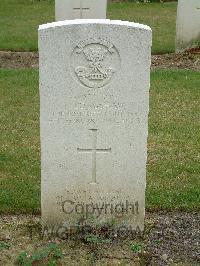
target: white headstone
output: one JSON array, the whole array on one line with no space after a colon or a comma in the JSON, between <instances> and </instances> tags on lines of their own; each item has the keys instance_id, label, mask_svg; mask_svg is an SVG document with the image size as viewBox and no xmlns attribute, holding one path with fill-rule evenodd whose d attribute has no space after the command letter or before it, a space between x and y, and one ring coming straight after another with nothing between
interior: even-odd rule
<instances>
[{"instance_id":1,"label":"white headstone","mask_svg":"<svg viewBox=\"0 0 200 266\"><path fill-rule=\"evenodd\" d=\"M107 0L55 0L55 11L56 21L70 20L73 19L104 19L106 18L107 4Z\"/></svg>"},{"instance_id":2,"label":"white headstone","mask_svg":"<svg viewBox=\"0 0 200 266\"><path fill-rule=\"evenodd\" d=\"M178 2L177 17L176 39L176 51L179 52L192 47L199 46L200 46L200 0L179 0Z\"/></svg>"},{"instance_id":3,"label":"white headstone","mask_svg":"<svg viewBox=\"0 0 200 266\"><path fill-rule=\"evenodd\" d=\"M45 224L50 225L60 225L66 222L68 226L75 225L83 216L89 219L93 217L96 222L100 223L115 219L116 225L132 226L133 230L138 227L143 231L144 225L146 173L148 122L151 48L151 29L147 26L128 22L104 20L74 20L41 25L39 31L40 70L41 126L42 191L42 217Z\"/></svg>"}]
</instances>

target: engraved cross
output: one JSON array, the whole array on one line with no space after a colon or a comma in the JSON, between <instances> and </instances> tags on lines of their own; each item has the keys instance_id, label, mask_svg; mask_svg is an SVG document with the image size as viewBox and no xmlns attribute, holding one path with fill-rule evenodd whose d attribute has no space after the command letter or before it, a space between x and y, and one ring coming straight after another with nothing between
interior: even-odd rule
<instances>
[{"instance_id":1,"label":"engraved cross","mask_svg":"<svg viewBox=\"0 0 200 266\"><path fill-rule=\"evenodd\" d=\"M89 11L91 9L88 7L84 7L83 2L84 1L80 0L79 4L80 2L79 7L74 7L73 10L75 11L79 11L80 13L80 17L82 20L83 16L83 12L85 11Z\"/></svg>"},{"instance_id":2,"label":"engraved cross","mask_svg":"<svg viewBox=\"0 0 200 266\"><path fill-rule=\"evenodd\" d=\"M109 153L111 152L111 148L105 149L97 149L97 131L99 130L95 129L90 129L91 132L92 130L93 138L93 144L92 148L84 149L77 148L77 151L83 153L91 153L92 155L92 182L90 183L97 183L96 176L96 154L99 153Z\"/></svg>"}]
</instances>

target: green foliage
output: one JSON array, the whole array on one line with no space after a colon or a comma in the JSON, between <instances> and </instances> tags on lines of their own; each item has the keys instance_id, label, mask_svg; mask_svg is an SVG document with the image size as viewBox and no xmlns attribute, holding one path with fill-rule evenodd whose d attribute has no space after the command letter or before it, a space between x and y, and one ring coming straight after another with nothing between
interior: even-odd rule
<instances>
[{"instance_id":1,"label":"green foliage","mask_svg":"<svg viewBox=\"0 0 200 266\"><path fill-rule=\"evenodd\" d=\"M157 240L154 240L154 242L156 245L160 245L160 241L161 242L158 238Z\"/></svg>"},{"instance_id":2,"label":"green foliage","mask_svg":"<svg viewBox=\"0 0 200 266\"><path fill-rule=\"evenodd\" d=\"M57 265L55 260L62 258L62 253L59 248L55 243L50 243L48 246L40 250L35 252L31 255L30 255L26 252L22 252L19 256L17 261L18 263L18 265L25 266L30 266L34 263L43 261L44 259L48 259L48 265L52 265L50 266Z\"/></svg>"},{"instance_id":3,"label":"green foliage","mask_svg":"<svg viewBox=\"0 0 200 266\"><path fill-rule=\"evenodd\" d=\"M27 261L28 255L28 253L24 251L25 252L20 253L17 260L18 265L27 266L31 266L31 263Z\"/></svg>"},{"instance_id":4,"label":"green foliage","mask_svg":"<svg viewBox=\"0 0 200 266\"><path fill-rule=\"evenodd\" d=\"M7 249L11 248L10 247L10 244L6 243L8 242L0 241L0 250Z\"/></svg>"},{"instance_id":5,"label":"green foliage","mask_svg":"<svg viewBox=\"0 0 200 266\"><path fill-rule=\"evenodd\" d=\"M133 244L135 243L130 243L130 249L135 253L140 253L142 251L143 245L142 243L137 243Z\"/></svg>"},{"instance_id":6,"label":"green foliage","mask_svg":"<svg viewBox=\"0 0 200 266\"><path fill-rule=\"evenodd\" d=\"M85 239L86 243L94 244L96 245L101 244L110 243L111 240L109 239L104 239L101 237L97 235L93 234L89 234L85 236Z\"/></svg>"}]
</instances>

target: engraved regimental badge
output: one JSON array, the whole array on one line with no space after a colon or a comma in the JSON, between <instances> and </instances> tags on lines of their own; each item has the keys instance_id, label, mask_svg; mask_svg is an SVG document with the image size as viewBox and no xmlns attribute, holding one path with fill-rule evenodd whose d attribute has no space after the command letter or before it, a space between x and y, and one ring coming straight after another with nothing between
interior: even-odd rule
<instances>
[{"instance_id":1,"label":"engraved regimental badge","mask_svg":"<svg viewBox=\"0 0 200 266\"><path fill-rule=\"evenodd\" d=\"M108 41L104 39L98 38L91 38L93 39L88 39L81 42L76 46L72 54L72 59L71 57L73 73L78 81L84 85L90 88L99 88L104 86L110 82L116 73L120 66L120 59L119 54L115 46Z\"/></svg>"}]
</instances>

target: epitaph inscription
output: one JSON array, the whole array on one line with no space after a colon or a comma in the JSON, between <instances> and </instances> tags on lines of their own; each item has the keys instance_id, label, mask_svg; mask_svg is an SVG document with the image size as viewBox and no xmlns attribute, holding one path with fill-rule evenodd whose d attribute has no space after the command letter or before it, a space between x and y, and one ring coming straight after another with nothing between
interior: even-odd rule
<instances>
[{"instance_id":1,"label":"epitaph inscription","mask_svg":"<svg viewBox=\"0 0 200 266\"><path fill-rule=\"evenodd\" d=\"M118 70L120 65L120 57L118 52L115 46L108 41L99 37L100 38L93 38L87 39L79 43L75 48L72 54L72 64L73 72L76 77L81 83L87 87L92 88L98 88L102 87L111 82L112 79Z\"/></svg>"},{"instance_id":2,"label":"epitaph inscription","mask_svg":"<svg viewBox=\"0 0 200 266\"><path fill-rule=\"evenodd\" d=\"M137 112L132 112L132 110L128 109L124 102L120 102L122 103L116 102L112 105L109 103L103 102L105 103L94 103L86 104L79 101L70 111L70 108L67 112L61 110L55 113L52 113L49 118L49 121L56 121L64 123L64 122L70 125L75 124L85 124L92 123L96 121L102 122L106 122L114 124L132 124L137 125L141 122L139 116ZM134 102L129 104L134 106Z\"/></svg>"}]
</instances>

